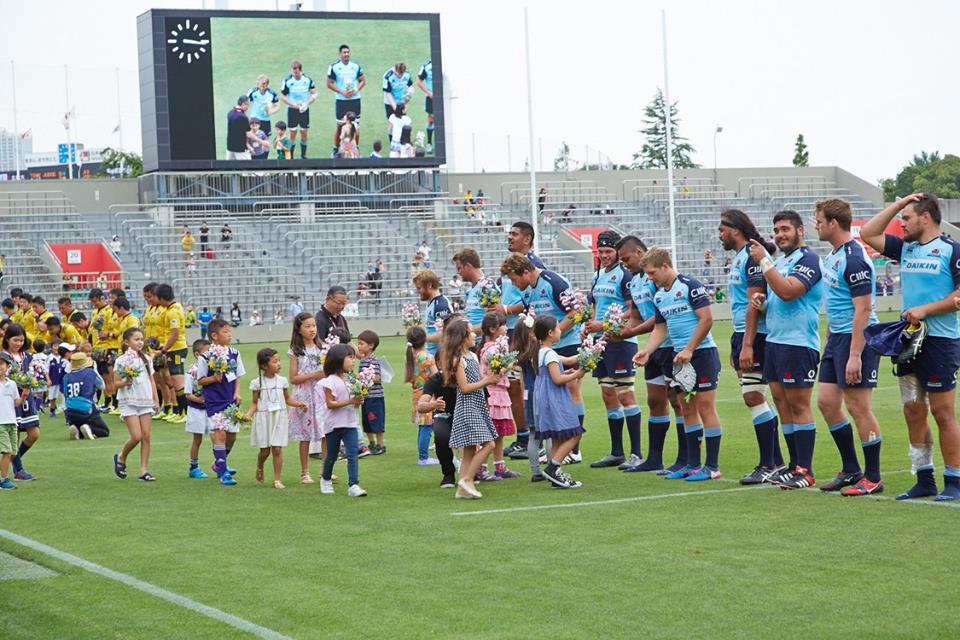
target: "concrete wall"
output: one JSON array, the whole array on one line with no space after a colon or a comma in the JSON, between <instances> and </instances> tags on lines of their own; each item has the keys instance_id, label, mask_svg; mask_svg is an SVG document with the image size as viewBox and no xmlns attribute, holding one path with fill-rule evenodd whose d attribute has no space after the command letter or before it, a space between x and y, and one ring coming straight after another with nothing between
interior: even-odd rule
<instances>
[{"instance_id":1,"label":"concrete wall","mask_svg":"<svg viewBox=\"0 0 960 640\"><path fill-rule=\"evenodd\" d=\"M12 182L0 182L0 193L21 192L55 191L64 193L80 213L106 213L113 204L133 204L139 202L137 179L86 179L81 180L36 180Z\"/></svg>"}]
</instances>

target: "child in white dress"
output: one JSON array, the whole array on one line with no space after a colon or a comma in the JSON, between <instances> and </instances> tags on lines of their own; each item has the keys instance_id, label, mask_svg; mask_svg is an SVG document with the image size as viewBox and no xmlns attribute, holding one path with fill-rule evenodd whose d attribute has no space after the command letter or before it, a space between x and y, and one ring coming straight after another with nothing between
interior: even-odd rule
<instances>
[{"instance_id":1,"label":"child in white dress","mask_svg":"<svg viewBox=\"0 0 960 640\"><path fill-rule=\"evenodd\" d=\"M274 480L273 484L276 489L285 489L281 481L282 461L282 448L286 446L288 439L288 415L286 406L302 409L306 409L306 404L290 397L288 389L289 385L287 379L279 375L281 365L278 353L275 349L266 348L260 350L257 355L257 362L260 375L251 381L252 401L246 415L253 421L251 432L251 445L259 448L256 473L256 482L262 482L264 477L264 464L268 456L273 455Z\"/></svg>"}]
</instances>

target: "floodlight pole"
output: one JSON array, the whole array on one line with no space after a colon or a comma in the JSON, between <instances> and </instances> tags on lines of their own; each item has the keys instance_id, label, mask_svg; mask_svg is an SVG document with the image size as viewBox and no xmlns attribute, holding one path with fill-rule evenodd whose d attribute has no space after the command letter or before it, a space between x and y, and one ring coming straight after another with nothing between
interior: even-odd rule
<instances>
[{"instance_id":1,"label":"floodlight pole","mask_svg":"<svg viewBox=\"0 0 960 640\"><path fill-rule=\"evenodd\" d=\"M73 180L73 160L71 112L69 96L68 64L64 66L65 93L66 97L66 115L65 115L67 127L67 152L68 174L68 179Z\"/></svg>"},{"instance_id":2,"label":"floodlight pole","mask_svg":"<svg viewBox=\"0 0 960 640\"><path fill-rule=\"evenodd\" d=\"M20 133L18 125L17 114L16 88L15 69L15 62L11 59L12 100L13 104L14 138L15 144L16 166L16 180L20 181L21 175L20 144Z\"/></svg>"},{"instance_id":3,"label":"floodlight pole","mask_svg":"<svg viewBox=\"0 0 960 640\"><path fill-rule=\"evenodd\" d=\"M666 155L668 190L668 210L670 226L670 250L673 257L674 264L678 265L679 261L676 252L677 245L676 228L672 150L671 104L669 94L667 44L666 16L665 9L661 9L664 76L665 125L666 139L665 151Z\"/></svg>"},{"instance_id":4,"label":"floodlight pole","mask_svg":"<svg viewBox=\"0 0 960 640\"><path fill-rule=\"evenodd\" d=\"M534 127L532 93L532 85L530 63L529 15L528 7L524 7L524 38L527 93L528 131L529 155L531 159L529 163L531 222L534 232L534 236L532 248L535 253L539 251L539 241L540 235L538 231L538 198L535 166L533 161L534 155Z\"/></svg>"},{"instance_id":5,"label":"floodlight pole","mask_svg":"<svg viewBox=\"0 0 960 640\"><path fill-rule=\"evenodd\" d=\"M120 70L118 66L116 69L116 81L117 103L117 107L118 113L117 117L119 140L118 148L121 152L123 149L123 137L122 118L121 103L120 80Z\"/></svg>"}]
</instances>

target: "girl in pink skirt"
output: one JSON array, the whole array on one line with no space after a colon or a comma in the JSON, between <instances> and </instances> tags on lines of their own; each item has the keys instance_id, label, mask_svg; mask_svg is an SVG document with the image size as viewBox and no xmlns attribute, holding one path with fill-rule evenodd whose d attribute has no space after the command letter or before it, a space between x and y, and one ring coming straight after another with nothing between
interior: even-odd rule
<instances>
[{"instance_id":1,"label":"girl in pink skirt","mask_svg":"<svg viewBox=\"0 0 960 640\"><path fill-rule=\"evenodd\" d=\"M309 451L311 442L323 442L322 416L324 409L324 397L319 387L319 382L324 376L321 360L321 345L317 338L317 327L315 318L311 313L304 312L297 315L294 320L290 348L287 353L289 360L288 376L291 387L291 397L306 405L306 409L290 409L288 419L288 437L290 441L298 441L302 484L310 484L314 483L309 470Z\"/></svg>"},{"instance_id":2,"label":"girl in pink skirt","mask_svg":"<svg viewBox=\"0 0 960 640\"><path fill-rule=\"evenodd\" d=\"M493 481L505 478L515 478L521 476L517 472L507 469L503 457L503 437L514 435L516 430L509 393L509 379L504 375L499 383L487 386L489 412L497 435L493 452L494 462L494 473L489 473L487 464L483 464L476 479L482 481ZM487 363L488 355L499 338L507 335L506 317L501 312L490 312L485 315L481 324L483 340L479 356L481 376L485 377L493 373Z\"/></svg>"}]
</instances>

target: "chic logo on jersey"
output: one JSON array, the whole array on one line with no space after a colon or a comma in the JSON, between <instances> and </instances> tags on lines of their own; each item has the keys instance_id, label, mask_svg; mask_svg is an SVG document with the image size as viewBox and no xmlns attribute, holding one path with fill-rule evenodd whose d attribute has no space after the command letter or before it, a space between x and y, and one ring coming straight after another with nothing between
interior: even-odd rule
<instances>
[{"instance_id":1,"label":"chic logo on jersey","mask_svg":"<svg viewBox=\"0 0 960 640\"><path fill-rule=\"evenodd\" d=\"M796 264L793 269L793 272L801 274L811 278L815 275L816 271L814 268L806 265Z\"/></svg>"},{"instance_id":2,"label":"chic logo on jersey","mask_svg":"<svg viewBox=\"0 0 960 640\"><path fill-rule=\"evenodd\" d=\"M849 280L850 284L858 284L862 282L869 281L870 277L869 270L862 270L854 273L849 276Z\"/></svg>"}]
</instances>

